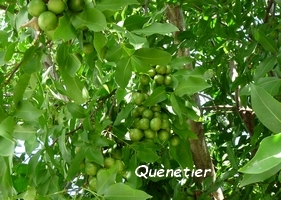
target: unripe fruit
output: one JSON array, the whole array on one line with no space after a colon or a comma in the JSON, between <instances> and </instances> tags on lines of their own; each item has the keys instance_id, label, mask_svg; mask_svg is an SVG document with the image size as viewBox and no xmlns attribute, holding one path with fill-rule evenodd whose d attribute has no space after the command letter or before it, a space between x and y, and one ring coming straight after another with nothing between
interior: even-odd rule
<instances>
[{"instance_id":1,"label":"unripe fruit","mask_svg":"<svg viewBox=\"0 0 281 200\"><path fill-rule=\"evenodd\" d=\"M152 110L148 109L146 109L142 112L142 116L143 118L152 119L154 114Z\"/></svg>"},{"instance_id":2,"label":"unripe fruit","mask_svg":"<svg viewBox=\"0 0 281 200\"><path fill-rule=\"evenodd\" d=\"M148 71L148 75L151 77L153 77L157 74L156 73L155 69L151 69Z\"/></svg>"},{"instance_id":3,"label":"unripe fruit","mask_svg":"<svg viewBox=\"0 0 281 200\"><path fill-rule=\"evenodd\" d=\"M149 75L145 74L141 74L140 77L140 83L143 85L149 85L150 81L150 79Z\"/></svg>"},{"instance_id":4,"label":"unripe fruit","mask_svg":"<svg viewBox=\"0 0 281 200\"><path fill-rule=\"evenodd\" d=\"M179 136L178 135L174 135L170 138L170 142L171 146L178 146L180 143L181 142Z\"/></svg>"},{"instance_id":5,"label":"unripe fruit","mask_svg":"<svg viewBox=\"0 0 281 200\"><path fill-rule=\"evenodd\" d=\"M150 122L150 127L153 131L157 131L160 130L161 126L161 119L159 118L153 118Z\"/></svg>"},{"instance_id":6,"label":"unripe fruit","mask_svg":"<svg viewBox=\"0 0 281 200\"><path fill-rule=\"evenodd\" d=\"M137 105L141 105L145 99L145 98L144 94L136 92L132 94L132 102Z\"/></svg>"},{"instance_id":7,"label":"unripe fruit","mask_svg":"<svg viewBox=\"0 0 281 200\"><path fill-rule=\"evenodd\" d=\"M41 29L45 31L50 31L56 28L58 24L58 20L56 15L52 12L48 11L44 11L46 12L41 13L38 18L38 24Z\"/></svg>"},{"instance_id":8,"label":"unripe fruit","mask_svg":"<svg viewBox=\"0 0 281 200\"><path fill-rule=\"evenodd\" d=\"M171 85L172 81L172 77L170 75L166 75L164 78L164 85L168 86Z\"/></svg>"},{"instance_id":9,"label":"unripe fruit","mask_svg":"<svg viewBox=\"0 0 281 200\"><path fill-rule=\"evenodd\" d=\"M156 136L156 132L150 129L148 129L144 131L144 136L149 139L154 139Z\"/></svg>"},{"instance_id":10,"label":"unripe fruit","mask_svg":"<svg viewBox=\"0 0 281 200\"><path fill-rule=\"evenodd\" d=\"M165 79L163 75L158 74L154 76L154 80L157 85L162 85L163 84Z\"/></svg>"},{"instance_id":11,"label":"unripe fruit","mask_svg":"<svg viewBox=\"0 0 281 200\"><path fill-rule=\"evenodd\" d=\"M108 169L110 168L116 163L114 158L110 157L106 157L104 160L104 167Z\"/></svg>"},{"instance_id":12,"label":"unripe fruit","mask_svg":"<svg viewBox=\"0 0 281 200\"><path fill-rule=\"evenodd\" d=\"M47 7L45 3L41 0L31 0L27 7L28 13L33 16L36 17L37 17L42 13L47 10Z\"/></svg>"},{"instance_id":13,"label":"unripe fruit","mask_svg":"<svg viewBox=\"0 0 281 200\"><path fill-rule=\"evenodd\" d=\"M163 142L168 140L170 136L170 133L166 130L162 130L162 128L159 132L158 130L158 136L159 140Z\"/></svg>"},{"instance_id":14,"label":"unripe fruit","mask_svg":"<svg viewBox=\"0 0 281 200\"><path fill-rule=\"evenodd\" d=\"M141 118L136 118L133 123L134 128L138 128L139 130L140 127L139 122Z\"/></svg>"},{"instance_id":15,"label":"unripe fruit","mask_svg":"<svg viewBox=\"0 0 281 200\"><path fill-rule=\"evenodd\" d=\"M97 190L97 178L95 177L91 177L89 180L89 186L92 191L96 192Z\"/></svg>"},{"instance_id":16,"label":"unripe fruit","mask_svg":"<svg viewBox=\"0 0 281 200\"><path fill-rule=\"evenodd\" d=\"M151 110L154 112L160 112L161 110L160 104L159 106L158 104L156 105L151 107Z\"/></svg>"},{"instance_id":17,"label":"unripe fruit","mask_svg":"<svg viewBox=\"0 0 281 200\"><path fill-rule=\"evenodd\" d=\"M65 7L65 2L64 4L63 0L49 0L47 6L49 11L50 11L56 14L60 14L64 11Z\"/></svg>"},{"instance_id":18,"label":"unripe fruit","mask_svg":"<svg viewBox=\"0 0 281 200\"><path fill-rule=\"evenodd\" d=\"M85 43L84 45L83 43L83 49L82 47L83 54L84 52L87 56L88 55L94 51L94 45L91 43Z\"/></svg>"},{"instance_id":19,"label":"unripe fruit","mask_svg":"<svg viewBox=\"0 0 281 200\"><path fill-rule=\"evenodd\" d=\"M166 74L171 74L172 72L172 67L168 65L167 67Z\"/></svg>"},{"instance_id":20,"label":"unripe fruit","mask_svg":"<svg viewBox=\"0 0 281 200\"><path fill-rule=\"evenodd\" d=\"M146 107L142 105L137 107L138 109L139 114L142 115L143 111L147 108Z\"/></svg>"},{"instance_id":21,"label":"unripe fruit","mask_svg":"<svg viewBox=\"0 0 281 200\"><path fill-rule=\"evenodd\" d=\"M159 112L154 112L154 118L157 118L162 119L162 114Z\"/></svg>"},{"instance_id":22,"label":"unripe fruit","mask_svg":"<svg viewBox=\"0 0 281 200\"><path fill-rule=\"evenodd\" d=\"M90 162L87 162L85 167L85 171L87 175L91 176L95 176L96 175L98 170L99 170L100 166L98 164Z\"/></svg>"},{"instance_id":23,"label":"unripe fruit","mask_svg":"<svg viewBox=\"0 0 281 200\"><path fill-rule=\"evenodd\" d=\"M129 135L131 140L135 142L141 140L142 136L143 138L143 133L140 129L134 128L136 129L131 129Z\"/></svg>"},{"instance_id":24,"label":"unripe fruit","mask_svg":"<svg viewBox=\"0 0 281 200\"><path fill-rule=\"evenodd\" d=\"M167 69L167 67L165 66L157 65L155 69L155 70L157 74L161 74L164 75L166 73Z\"/></svg>"},{"instance_id":25,"label":"unripe fruit","mask_svg":"<svg viewBox=\"0 0 281 200\"><path fill-rule=\"evenodd\" d=\"M120 160L116 160L116 164L118 165L118 172L121 173L124 169L125 167L124 163Z\"/></svg>"},{"instance_id":26,"label":"unripe fruit","mask_svg":"<svg viewBox=\"0 0 281 200\"><path fill-rule=\"evenodd\" d=\"M83 10L85 5L85 1L83 0L68 0L68 6L70 10L77 12L79 12Z\"/></svg>"},{"instance_id":27,"label":"unripe fruit","mask_svg":"<svg viewBox=\"0 0 281 200\"><path fill-rule=\"evenodd\" d=\"M123 158L123 154L122 149L113 149L112 153L110 154L112 154L112 158L119 160L121 160Z\"/></svg>"},{"instance_id":28,"label":"unripe fruit","mask_svg":"<svg viewBox=\"0 0 281 200\"><path fill-rule=\"evenodd\" d=\"M140 118L139 124L139 128L143 130L147 130L149 128L150 122L148 118L142 118L141 120Z\"/></svg>"},{"instance_id":29,"label":"unripe fruit","mask_svg":"<svg viewBox=\"0 0 281 200\"><path fill-rule=\"evenodd\" d=\"M170 121L167 119L162 119L161 128L162 129L168 130L170 127Z\"/></svg>"}]
</instances>

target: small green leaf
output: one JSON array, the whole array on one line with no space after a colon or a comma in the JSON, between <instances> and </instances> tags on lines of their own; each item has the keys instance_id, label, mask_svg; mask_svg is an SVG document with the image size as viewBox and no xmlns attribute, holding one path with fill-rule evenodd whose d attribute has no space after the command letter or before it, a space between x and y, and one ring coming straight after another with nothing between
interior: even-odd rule
<instances>
[{"instance_id":1,"label":"small green leaf","mask_svg":"<svg viewBox=\"0 0 281 200\"><path fill-rule=\"evenodd\" d=\"M127 105L123 108L122 109L120 113L118 113L118 114L115 121L113 125L115 126L120 125L120 124L122 120L127 118L130 114L131 110L135 107L134 106L133 104L129 104Z\"/></svg>"},{"instance_id":2,"label":"small green leaf","mask_svg":"<svg viewBox=\"0 0 281 200\"><path fill-rule=\"evenodd\" d=\"M153 197L144 192L143 191L134 189L127 185L123 183L115 183L108 188L105 193L104 196L107 200L145 200L151 198Z\"/></svg>"},{"instance_id":3,"label":"small green leaf","mask_svg":"<svg viewBox=\"0 0 281 200\"><path fill-rule=\"evenodd\" d=\"M166 65L170 62L171 58L172 58L170 53L158 49L150 48L142 48L135 51L134 56L135 56L142 61L152 65Z\"/></svg>"},{"instance_id":4,"label":"small green leaf","mask_svg":"<svg viewBox=\"0 0 281 200\"><path fill-rule=\"evenodd\" d=\"M34 137L35 136L37 131L35 127L28 125L16 125L13 133L13 137L16 139L22 140L26 140L30 138L30 137Z\"/></svg>"},{"instance_id":5,"label":"small green leaf","mask_svg":"<svg viewBox=\"0 0 281 200\"><path fill-rule=\"evenodd\" d=\"M154 89L153 93L149 96L147 100L144 101L143 105L148 106L152 106L167 99L167 94L164 86L160 86L155 89Z\"/></svg>"},{"instance_id":6,"label":"small green leaf","mask_svg":"<svg viewBox=\"0 0 281 200\"><path fill-rule=\"evenodd\" d=\"M192 169L193 167L193 161L192 154L190 148L190 142L189 144L188 140L181 140L180 144L178 146L174 147L175 146L170 146L170 153L173 159L176 160L181 167L182 168L186 168Z\"/></svg>"},{"instance_id":7,"label":"small green leaf","mask_svg":"<svg viewBox=\"0 0 281 200\"><path fill-rule=\"evenodd\" d=\"M269 170L281 163L281 144L280 146L281 140L281 134L277 134L277 135L270 136L265 138L261 141L260 145L254 157L244 166L240 169L239 170L240 172L248 174L259 174Z\"/></svg>"},{"instance_id":8,"label":"small green leaf","mask_svg":"<svg viewBox=\"0 0 281 200\"><path fill-rule=\"evenodd\" d=\"M16 106L19 102L23 99L23 95L27 87L31 77L30 75L24 73L24 74L21 75L15 87L14 92L14 102Z\"/></svg>"},{"instance_id":9,"label":"small green leaf","mask_svg":"<svg viewBox=\"0 0 281 200\"><path fill-rule=\"evenodd\" d=\"M101 60L103 59L102 54L102 50L103 48L106 44L106 39L103 33L101 32L95 32L94 35L94 46L97 52L99 59Z\"/></svg>"},{"instance_id":10,"label":"small green leaf","mask_svg":"<svg viewBox=\"0 0 281 200\"><path fill-rule=\"evenodd\" d=\"M180 82L178 86L176 87L175 92L176 95L181 97L182 96L187 94L188 95L192 95L205 89L211 86L203 79L198 77L189 76L186 80Z\"/></svg>"},{"instance_id":11,"label":"small green leaf","mask_svg":"<svg viewBox=\"0 0 281 200\"><path fill-rule=\"evenodd\" d=\"M63 67L63 71L64 69L68 74L69 76L74 77L78 69L80 68L81 64L81 63L77 56L73 54L69 54L64 58L65 60L65 64L64 66L60 66L58 67Z\"/></svg>"},{"instance_id":12,"label":"small green leaf","mask_svg":"<svg viewBox=\"0 0 281 200\"><path fill-rule=\"evenodd\" d=\"M134 56L132 56L131 59L131 64L134 70L135 71L140 73L140 72L144 73L149 71L151 68L148 64L142 61L136 57Z\"/></svg>"},{"instance_id":13,"label":"small green leaf","mask_svg":"<svg viewBox=\"0 0 281 200\"><path fill-rule=\"evenodd\" d=\"M261 31L257 29L253 29L253 35L256 41L260 43L263 48L267 51L269 51L273 53L277 53L278 51L278 49L276 43L272 38L268 37L266 37L266 35Z\"/></svg>"},{"instance_id":14,"label":"small green leaf","mask_svg":"<svg viewBox=\"0 0 281 200\"><path fill-rule=\"evenodd\" d=\"M97 174L97 190L99 194L104 194L109 187L115 183L116 176L118 171L118 166L116 163L112 168L108 169L100 169Z\"/></svg>"},{"instance_id":15,"label":"small green leaf","mask_svg":"<svg viewBox=\"0 0 281 200\"><path fill-rule=\"evenodd\" d=\"M275 166L268 170L258 174L244 174L244 176L242 180L239 185L239 187L243 187L250 184L260 182L265 180L271 177L272 176L277 174L281 169L281 164L279 164Z\"/></svg>"},{"instance_id":16,"label":"small green leaf","mask_svg":"<svg viewBox=\"0 0 281 200\"><path fill-rule=\"evenodd\" d=\"M80 28L84 26L88 27L91 31L102 31L106 28L107 24L106 23L106 19L103 13L98 10L94 8L87 8L80 13L74 16L73 20L72 18L72 22L73 26L77 29Z\"/></svg>"},{"instance_id":17,"label":"small green leaf","mask_svg":"<svg viewBox=\"0 0 281 200\"><path fill-rule=\"evenodd\" d=\"M14 54L16 45L16 43L10 43L6 50L4 58L4 61L7 62L11 59Z\"/></svg>"},{"instance_id":18,"label":"small green leaf","mask_svg":"<svg viewBox=\"0 0 281 200\"><path fill-rule=\"evenodd\" d=\"M5 138L0 136L0 156L12 156L14 154L15 142L11 140L9 140Z\"/></svg>"},{"instance_id":19,"label":"small green leaf","mask_svg":"<svg viewBox=\"0 0 281 200\"><path fill-rule=\"evenodd\" d=\"M259 64L256 71L254 78L255 82L256 81L260 78L262 77L276 65L277 60L275 56L270 56L272 57L269 57Z\"/></svg>"},{"instance_id":20,"label":"small green leaf","mask_svg":"<svg viewBox=\"0 0 281 200\"><path fill-rule=\"evenodd\" d=\"M123 57L125 58L121 58L117 65L115 73L115 79L117 83L121 88L125 89L128 83L131 78L132 74L132 68L130 60L128 57Z\"/></svg>"},{"instance_id":21,"label":"small green leaf","mask_svg":"<svg viewBox=\"0 0 281 200\"><path fill-rule=\"evenodd\" d=\"M138 30L133 30L132 33L148 35L147 36L154 34L162 34L162 35L173 32L179 31L179 29L177 27L170 23L154 23L149 26Z\"/></svg>"},{"instance_id":22,"label":"small green leaf","mask_svg":"<svg viewBox=\"0 0 281 200\"><path fill-rule=\"evenodd\" d=\"M97 9L102 11L106 10L110 10L114 11L118 10L123 7L126 6L135 4L139 4L140 3L136 0L104 0L102 1L98 3L97 3L96 7Z\"/></svg>"},{"instance_id":23,"label":"small green leaf","mask_svg":"<svg viewBox=\"0 0 281 200\"><path fill-rule=\"evenodd\" d=\"M67 106L68 111L70 112L73 117L78 118L84 118L85 116L85 110L82 106L75 103L68 103Z\"/></svg>"},{"instance_id":24,"label":"small green leaf","mask_svg":"<svg viewBox=\"0 0 281 200\"><path fill-rule=\"evenodd\" d=\"M30 61L29 59L26 64L22 65L22 68L24 72L30 75L33 73L40 71L42 68L41 59L41 55L36 53L35 53L31 59L30 57Z\"/></svg>"},{"instance_id":25,"label":"small green leaf","mask_svg":"<svg viewBox=\"0 0 281 200\"><path fill-rule=\"evenodd\" d=\"M103 166L104 164L104 158L102 153L100 149L101 148L92 147L94 146L89 146L86 151L86 157L90 162L94 162Z\"/></svg>"},{"instance_id":26,"label":"small green leaf","mask_svg":"<svg viewBox=\"0 0 281 200\"><path fill-rule=\"evenodd\" d=\"M180 107L178 101L179 100L177 96L173 95L175 94L173 92L170 97L171 104L174 111L177 115L179 118L180 125L183 121L182 112Z\"/></svg>"},{"instance_id":27,"label":"small green leaf","mask_svg":"<svg viewBox=\"0 0 281 200\"><path fill-rule=\"evenodd\" d=\"M135 30L137 29L141 29L145 23L149 20L149 17L145 17L138 15L130 15L132 16L128 16L125 20L124 23L124 27L129 31Z\"/></svg>"},{"instance_id":28,"label":"small green leaf","mask_svg":"<svg viewBox=\"0 0 281 200\"><path fill-rule=\"evenodd\" d=\"M59 18L59 23L57 28L55 29L53 37L54 40L59 39L61 39L65 41L68 41L74 38L77 34L75 29L71 23L71 21L68 15L64 14L63 16Z\"/></svg>"},{"instance_id":29,"label":"small green leaf","mask_svg":"<svg viewBox=\"0 0 281 200\"><path fill-rule=\"evenodd\" d=\"M71 161L71 154L69 150L68 148L67 150L66 144L66 140L67 142L65 131L62 131L61 135L59 137L58 143L60 152L64 161L67 161L65 162L70 163Z\"/></svg>"},{"instance_id":30,"label":"small green leaf","mask_svg":"<svg viewBox=\"0 0 281 200\"><path fill-rule=\"evenodd\" d=\"M131 44L137 48L142 47L146 42L147 44L147 39L143 37L141 37L135 34L128 31L126 34L126 36L129 40L130 44Z\"/></svg>"},{"instance_id":31,"label":"small green leaf","mask_svg":"<svg viewBox=\"0 0 281 200\"><path fill-rule=\"evenodd\" d=\"M254 110L256 115L261 122L270 130L275 133L280 133L281 131L281 112L280 107L281 109L281 103L279 102L275 99L267 92L262 88L254 85L255 84L251 84L251 97L253 110Z\"/></svg>"},{"instance_id":32,"label":"small green leaf","mask_svg":"<svg viewBox=\"0 0 281 200\"><path fill-rule=\"evenodd\" d=\"M278 94L280 87L281 82L280 78L274 77L263 77L258 80L256 84L260 87L264 89L272 96L274 96ZM248 96L250 94L249 92Z\"/></svg>"},{"instance_id":33,"label":"small green leaf","mask_svg":"<svg viewBox=\"0 0 281 200\"><path fill-rule=\"evenodd\" d=\"M67 172L67 180L70 180L71 181L79 171L79 168L81 164L85 158L86 155L85 154L87 148L85 148L81 147L80 151L78 152L72 160L69 168Z\"/></svg>"},{"instance_id":34,"label":"small green leaf","mask_svg":"<svg viewBox=\"0 0 281 200\"><path fill-rule=\"evenodd\" d=\"M19 102L19 105L16 112L15 111L15 116L24 120L29 121L37 121L38 119L44 112L43 110L39 110L28 101L26 100L22 100L24 101Z\"/></svg>"},{"instance_id":35,"label":"small green leaf","mask_svg":"<svg viewBox=\"0 0 281 200\"><path fill-rule=\"evenodd\" d=\"M145 143L135 143L137 144L132 144L131 147L133 149L136 151L136 155L139 160L143 162L151 163L156 161L159 160L160 157L157 155L155 151L156 147L155 146L153 150L153 146L149 146L149 144Z\"/></svg>"}]
</instances>

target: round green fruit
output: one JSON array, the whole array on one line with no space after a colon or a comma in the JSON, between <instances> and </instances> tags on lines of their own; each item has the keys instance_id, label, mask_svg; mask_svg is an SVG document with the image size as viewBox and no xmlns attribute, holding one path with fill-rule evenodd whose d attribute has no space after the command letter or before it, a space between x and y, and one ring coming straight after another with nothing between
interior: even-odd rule
<instances>
[{"instance_id":1,"label":"round green fruit","mask_svg":"<svg viewBox=\"0 0 281 200\"><path fill-rule=\"evenodd\" d=\"M168 86L172 84L172 77L170 75L166 75L164 78L164 85Z\"/></svg>"},{"instance_id":2,"label":"round green fruit","mask_svg":"<svg viewBox=\"0 0 281 200\"><path fill-rule=\"evenodd\" d=\"M75 12L79 12L83 10L85 5L85 1L83 0L68 0L68 5L69 9Z\"/></svg>"},{"instance_id":3,"label":"round green fruit","mask_svg":"<svg viewBox=\"0 0 281 200\"><path fill-rule=\"evenodd\" d=\"M100 168L101 167L97 164L92 162L86 162L85 169L86 174L90 176L94 176L98 173L97 172Z\"/></svg>"},{"instance_id":4,"label":"round green fruit","mask_svg":"<svg viewBox=\"0 0 281 200\"><path fill-rule=\"evenodd\" d=\"M145 138L150 139L154 139L156 136L156 132L150 129L148 129L144 131L144 134Z\"/></svg>"},{"instance_id":5,"label":"round green fruit","mask_svg":"<svg viewBox=\"0 0 281 200\"><path fill-rule=\"evenodd\" d=\"M160 112L161 110L160 104L159 106L158 104L156 105L151 107L151 110L154 112Z\"/></svg>"},{"instance_id":6,"label":"round green fruit","mask_svg":"<svg viewBox=\"0 0 281 200\"><path fill-rule=\"evenodd\" d=\"M162 85L164 83L165 77L162 75L158 74L154 76L154 80L157 85Z\"/></svg>"},{"instance_id":7,"label":"round green fruit","mask_svg":"<svg viewBox=\"0 0 281 200\"><path fill-rule=\"evenodd\" d=\"M145 98L144 94L137 92L136 92L132 94L132 102L137 105L140 105L144 102Z\"/></svg>"},{"instance_id":8,"label":"round green fruit","mask_svg":"<svg viewBox=\"0 0 281 200\"><path fill-rule=\"evenodd\" d=\"M135 142L141 140L144 134L143 133L140 129L134 128L135 129L131 129L129 135L131 140Z\"/></svg>"},{"instance_id":9,"label":"round green fruit","mask_svg":"<svg viewBox=\"0 0 281 200\"><path fill-rule=\"evenodd\" d=\"M139 127L141 130L145 130L149 129L150 123L150 122L148 118L141 118L139 122Z\"/></svg>"},{"instance_id":10,"label":"round green fruit","mask_svg":"<svg viewBox=\"0 0 281 200\"><path fill-rule=\"evenodd\" d=\"M35 17L37 17L42 13L47 10L47 7L45 3L41 0L31 0L27 7L27 10L29 14Z\"/></svg>"},{"instance_id":11,"label":"round green fruit","mask_svg":"<svg viewBox=\"0 0 281 200\"><path fill-rule=\"evenodd\" d=\"M143 85L149 85L150 81L150 76L146 74L141 74L140 77L140 83Z\"/></svg>"},{"instance_id":12,"label":"round green fruit","mask_svg":"<svg viewBox=\"0 0 281 200\"><path fill-rule=\"evenodd\" d=\"M141 115L138 110L138 107L135 107L131 112L131 116L135 118L141 116Z\"/></svg>"},{"instance_id":13,"label":"round green fruit","mask_svg":"<svg viewBox=\"0 0 281 200\"><path fill-rule=\"evenodd\" d=\"M110 154L112 154L112 158L119 160L121 160L123 158L123 154L122 149L121 149L117 148L119 149L113 149L112 153Z\"/></svg>"},{"instance_id":14,"label":"round green fruit","mask_svg":"<svg viewBox=\"0 0 281 200\"><path fill-rule=\"evenodd\" d=\"M82 50L84 54L88 55L94 51L94 45L91 43L85 43L84 45L83 43L83 47Z\"/></svg>"},{"instance_id":15,"label":"round green fruit","mask_svg":"<svg viewBox=\"0 0 281 200\"><path fill-rule=\"evenodd\" d=\"M157 74L161 74L164 75L166 73L167 69L167 67L165 66L157 65L155 69L155 70Z\"/></svg>"},{"instance_id":16,"label":"round green fruit","mask_svg":"<svg viewBox=\"0 0 281 200\"><path fill-rule=\"evenodd\" d=\"M145 109L142 113L142 116L143 118L152 119L154 115L153 111L149 109Z\"/></svg>"},{"instance_id":17,"label":"round green fruit","mask_svg":"<svg viewBox=\"0 0 281 200\"><path fill-rule=\"evenodd\" d=\"M58 21L57 17L54 13L49 11L44 11L46 12L41 13L38 18L38 24L41 29L45 31L49 31L53 30L57 27L58 23Z\"/></svg>"},{"instance_id":18,"label":"round green fruit","mask_svg":"<svg viewBox=\"0 0 281 200\"><path fill-rule=\"evenodd\" d=\"M104 160L104 167L108 169L110 168L114 165L115 165L116 162L114 158L110 157L106 157Z\"/></svg>"},{"instance_id":19,"label":"round green fruit","mask_svg":"<svg viewBox=\"0 0 281 200\"><path fill-rule=\"evenodd\" d=\"M61 14L65 9L65 2L64 4L63 0L49 0L47 6L49 11L50 11L56 14Z\"/></svg>"},{"instance_id":20,"label":"round green fruit","mask_svg":"<svg viewBox=\"0 0 281 200\"><path fill-rule=\"evenodd\" d=\"M179 145L181 141L180 142L180 137L178 135L174 135L170 138L170 142L171 146L178 146Z\"/></svg>"},{"instance_id":21,"label":"round green fruit","mask_svg":"<svg viewBox=\"0 0 281 200\"><path fill-rule=\"evenodd\" d=\"M142 115L143 112L146 108L147 107L142 105L137 107L138 109L139 114Z\"/></svg>"},{"instance_id":22,"label":"round green fruit","mask_svg":"<svg viewBox=\"0 0 281 200\"><path fill-rule=\"evenodd\" d=\"M151 77L154 77L156 74L156 72L154 68L153 68L148 71L148 75Z\"/></svg>"},{"instance_id":23,"label":"round green fruit","mask_svg":"<svg viewBox=\"0 0 281 200\"><path fill-rule=\"evenodd\" d=\"M170 121L167 119L162 119L161 128L162 129L166 129L166 130L170 129Z\"/></svg>"},{"instance_id":24,"label":"round green fruit","mask_svg":"<svg viewBox=\"0 0 281 200\"><path fill-rule=\"evenodd\" d=\"M134 128L138 128L139 130L140 126L139 122L141 118L136 118L133 122L133 126Z\"/></svg>"},{"instance_id":25,"label":"round green fruit","mask_svg":"<svg viewBox=\"0 0 281 200\"><path fill-rule=\"evenodd\" d=\"M170 136L170 133L166 130L160 129L162 130L158 131L158 136L159 140L163 142L168 140Z\"/></svg>"},{"instance_id":26,"label":"round green fruit","mask_svg":"<svg viewBox=\"0 0 281 200\"><path fill-rule=\"evenodd\" d=\"M150 126L151 130L156 131L160 130L161 126L161 122L162 123L160 118L153 118L150 122Z\"/></svg>"},{"instance_id":27,"label":"round green fruit","mask_svg":"<svg viewBox=\"0 0 281 200\"><path fill-rule=\"evenodd\" d=\"M119 173L123 171L125 167L124 163L120 160L116 160L116 164L118 165L118 171Z\"/></svg>"},{"instance_id":28,"label":"round green fruit","mask_svg":"<svg viewBox=\"0 0 281 200\"><path fill-rule=\"evenodd\" d=\"M96 192L97 190L97 178L95 177L91 177L89 180L89 186L92 191Z\"/></svg>"},{"instance_id":29,"label":"round green fruit","mask_svg":"<svg viewBox=\"0 0 281 200\"><path fill-rule=\"evenodd\" d=\"M167 67L166 74L171 74L172 72L172 67L168 65Z\"/></svg>"},{"instance_id":30,"label":"round green fruit","mask_svg":"<svg viewBox=\"0 0 281 200\"><path fill-rule=\"evenodd\" d=\"M159 112L154 112L154 118L157 118L162 119L162 114Z\"/></svg>"}]
</instances>

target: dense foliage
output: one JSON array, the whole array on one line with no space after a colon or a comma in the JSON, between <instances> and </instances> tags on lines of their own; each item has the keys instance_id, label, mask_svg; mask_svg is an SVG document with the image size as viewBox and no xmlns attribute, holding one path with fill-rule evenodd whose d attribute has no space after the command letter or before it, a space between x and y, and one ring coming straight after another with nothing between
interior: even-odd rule
<instances>
[{"instance_id":1,"label":"dense foliage","mask_svg":"<svg viewBox=\"0 0 281 200\"><path fill-rule=\"evenodd\" d=\"M213 193L221 187L225 199L280 199L281 170L281 140L280 65L281 27L279 23L281 1L197 0L174 1L138 0L33 0L29 1L19 0L4 1L0 0L0 85L0 199L107 199L111 200L174 199L213 199ZM190 121L203 125L206 143L216 171L216 180L209 176L204 179L170 175L169 177L153 175L153 170L168 169L176 170L201 166L192 157L203 149L191 150L192 141L197 140L198 133L190 129ZM151 177L137 177L136 168L145 165L152 170ZM172 13L173 8L178 8L181 15ZM182 27L178 26L172 21L182 21Z\"/></svg>"}]
</instances>

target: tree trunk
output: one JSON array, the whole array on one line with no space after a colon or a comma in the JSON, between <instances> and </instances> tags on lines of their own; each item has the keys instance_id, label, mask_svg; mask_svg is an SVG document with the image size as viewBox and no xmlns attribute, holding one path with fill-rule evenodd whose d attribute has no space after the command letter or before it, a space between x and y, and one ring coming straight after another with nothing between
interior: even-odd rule
<instances>
[{"instance_id":1,"label":"tree trunk","mask_svg":"<svg viewBox=\"0 0 281 200\"><path fill-rule=\"evenodd\" d=\"M198 136L198 139L190 139L190 145L193 157L194 163L197 169L212 169L212 173L208 174L208 176L212 176L214 183L216 179L216 176L213 164L208 150L204 135L204 131L202 123L193 121L194 120L187 120L191 130ZM177 27L180 30L174 34L175 43L179 43L177 36L181 31L185 31L186 26L185 25L184 17L181 8L178 6L168 5L166 11L166 15L169 21ZM220 187L215 192L211 193L216 200L220 200L224 199L223 193ZM189 49L185 48L178 50L178 57L185 56L189 56ZM193 99L197 104L200 109L201 106L198 94L193 95ZM193 68L192 64L190 64L184 67L188 69L192 70ZM198 179L201 183L203 181L204 177Z\"/></svg>"}]
</instances>

